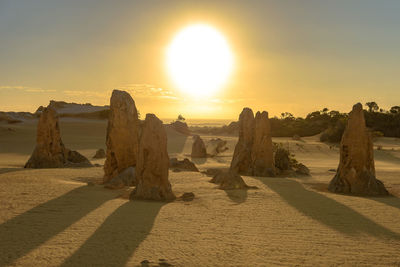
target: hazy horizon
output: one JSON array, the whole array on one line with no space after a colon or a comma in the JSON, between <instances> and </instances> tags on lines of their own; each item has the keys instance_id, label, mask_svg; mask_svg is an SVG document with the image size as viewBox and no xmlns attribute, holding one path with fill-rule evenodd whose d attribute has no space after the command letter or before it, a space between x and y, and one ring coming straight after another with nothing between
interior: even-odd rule
<instances>
[{"instance_id":1,"label":"hazy horizon","mask_svg":"<svg viewBox=\"0 0 400 267\"><path fill-rule=\"evenodd\" d=\"M290 112L297 117L325 107L347 113L355 102L376 101L384 110L398 104L400 79L397 63L400 59L400 37L398 33L400 1L302 1L300 5L290 1L201 1L151 1L147 2L129 1L108 2L104 1L43 1L1 1L0 6L0 33L2 37L0 69L0 111L34 111L41 105L47 105L50 100L108 105L112 89L116 88L130 92L142 114L154 113L163 118L172 118L180 114L193 119L201 118L228 119L237 118L243 107L250 107L254 110L267 110L271 116L279 116L281 112ZM225 84L206 97L187 94L178 89L169 76L165 61L167 48L178 32L187 26L195 23L204 23L218 30L226 40L234 57L233 70Z\"/></svg>"}]
</instances>

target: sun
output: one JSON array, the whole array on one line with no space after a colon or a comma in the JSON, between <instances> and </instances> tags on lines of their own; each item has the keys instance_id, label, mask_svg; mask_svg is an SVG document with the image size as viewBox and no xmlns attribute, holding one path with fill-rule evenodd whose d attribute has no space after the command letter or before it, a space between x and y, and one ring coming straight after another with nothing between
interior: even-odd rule
<instances>
[{"instance_id":1,"label":"sun","mask_svg":"<svg viewBox=\"0 0 400 267\"><path fill-rule=\"evenodd\" d=\"M205 96L209 96L216 92L225 85L233 69L234 61L233 55L226 39L218 30L211 26L206 24L194 24L187 27L178 32L169 45L166 54L166 63L168 73L175 85L182 91L196 97Z\"/></svg>"}]
</instances>

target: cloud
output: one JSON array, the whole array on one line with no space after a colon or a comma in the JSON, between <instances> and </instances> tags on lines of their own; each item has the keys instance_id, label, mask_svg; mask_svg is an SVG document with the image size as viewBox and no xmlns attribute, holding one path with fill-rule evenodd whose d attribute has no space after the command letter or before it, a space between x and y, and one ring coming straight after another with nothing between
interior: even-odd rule
<instances>
[{"instance_id":1,"label":"cloud","mask_svg":"<svg viewBox=\"0 0 400 267\"><path fill-rule=\"evenodd\" d=\"M63 90L65 91L61 91L66 95L72 97L78 97L76 96L83 97L91 97L106 98L111 95L111 90L99 92L95 91L91 91L75 90Z\"/></svg>"},{"instance_id":2,"label":"cloud","mask_svg":"<svg viewBox=\"0 0 400 267\"><path fill-rule=\"evenodd\" d=\"M132 94L133 97L143 97L141 98L154 97L175 100L179 98L173 94L173 92L163 88L158 87L154 85L148 84L125 84L121 86L116 89L127 91Z\"/></svg>"},{"instance_id":3,"label":"cloud","mask_svg":"<svg viewBox=\"0 0 400 267\"><path fill-rule=\"evenodd\" d=\"M23 91L28 92L42 93L51 92L56 92L56 90L51 89L49 89L45 90L47 89L34 88L30 88Z\"/></svg>"},{"instance_id":4,"label":"cloud","mask_svg":"<svg viewBox=\"0 0 400 267\"><path fill-rule=\"evenodd\" d=\"M56 90L52 89L44 89L35 87L19 86L0 86L0 90L15 90L32 93L41 93L56 92Z\"/></svg>"}]
</instances>

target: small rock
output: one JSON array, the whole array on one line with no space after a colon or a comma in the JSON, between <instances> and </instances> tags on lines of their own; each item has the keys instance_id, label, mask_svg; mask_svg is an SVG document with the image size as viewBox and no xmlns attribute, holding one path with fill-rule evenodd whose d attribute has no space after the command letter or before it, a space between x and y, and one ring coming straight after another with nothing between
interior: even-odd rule
<instances>
[{"instance_id":1,"label":"small rock","mask_svg":"<svg viewBox=\"0 0 400 267\"><path fill-rule=\"evenodd\" d=\"M180 198L184 201L192 201L194 199L195 195L193 192L185 192L185 194L184 192Z\"/></svg>"},{"instance_id":2,"label":"small rock","mask_svg":"<svg viewBox=\"0 0 400 267\"><path fill-rule=\"evenodd\" d=\"M116 176L106 183L104 187L106 188L113 189L119 189L123 188L127 186L132 186L136 184L136 180L135 167L128 167Z\"/></svg>"},{"instance_id":3,"label":"small rock","mask_svg":"<svg viewBox=\"0 0 400 267\"><path fill-rule=\"evenodd\" d=\"M88 181L87 184L87 186L95 186L95 183L91 181Z\"/></svg>"},{"instance_id":4,"label":"small rock","mask_svg":"<svg viewBox=\"0 0 400 267\"><path fill-rule=\"evenodd\" d=\"M150 265L149 266L150 262L147 260L143 260L141 263L141 267L149 267Z\"/></svg>"},{"instance_id":5,"label":"small rock","mask_svg":"<svg viewBox=\"0 0 400 267\"><path fill-rule=\"evenodd\" d=\"M240 175L231 171L221 171L213 177L209 182L219 184L219 189L227 190L240 189L246 189L250 188L244 181Z\"/></svg>"},{"instance_id":6,"label":"small rock","mask_svg":"<svg viewBox=\"0 0 400 267\"><path fill-rule=\"evenodd\" d=\"M98 159L105 158L106 156L105 150L103 149L99 149L99 151L98 149L93 157L94 159Z\"/></svg>"},{"instance_id":7,"label":"small rock","mask_svg":"<svg viewBox=\"0 0 400 267\"><path fill-rule=\"evenodd\" d=\"M207 144L207 154L213 157L218 155L219 154L224 152L229 149L226 145L227 143L228 142L219 138L214 138L216 139L211 139Z\"/></svg>"},{"instance_id":8,"label":"small rock","mask_svg":"<svg viewBox=\"0 0 400 267\"><path fill-rule=\"evenodd\" d=\"M207 157L207 154L206 147L202 139L197 135L196 134L193 138L194 142L192 146L192 150L191 155L192 158L203 158Z\"/></svg>"},{"instance_id":9,"label":"small rock","mask_svg":"<svg viewBox=\"0 0 400 267\"><path fill-rule=\"evenodd\" d=\"M296 173L301 175L310 176L310 172L309 168L305 166L305 165L301 163L298 163L294 165L294 169Z\"/></svg>"},{"instance_id":10,"label":"small rock","mask_svg":"<svg viewBox=\"0 0 400 267\"><path fill-rule=\"evenodd\" d=\"M179 121L175 121L170 124L173 129L178 132L185 135L190 135L191 133L189 129L187 124L184 122Z\"/></svg>"},{"instance_id":11,"label":"small rock","mask_svg":"<svg viewBox=\"0 0 400 267\"><path fill-rule=\"evenodd\" d=\"M184 171L186 171L199 172L199 171L193 162L186 158L182 160L178 160L177 158L171 158L170 161L169 165L171 169L175 172L177 172L177 170Z\"/></svg>"}]
</instances>

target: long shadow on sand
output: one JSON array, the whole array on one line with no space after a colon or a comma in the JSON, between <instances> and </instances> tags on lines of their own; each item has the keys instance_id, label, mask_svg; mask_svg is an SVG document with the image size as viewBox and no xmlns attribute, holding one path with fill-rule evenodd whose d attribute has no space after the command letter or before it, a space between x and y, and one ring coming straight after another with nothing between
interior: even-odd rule
<instances>
[{"instance_id":1,"label":"long shadow on sand","mask_svg":"<svg viewBox=\"0 0 400 267\"><path fill-rule=\"evenodd\" d=\"M131 201L124 204L114 211L95 232L73 255L60 266L124 266L127 262L135 250L150 232L153 226L155 219L163 204L158 202Z\"/></svg>"},{"instance_id":2,"label":"long shadow on sand","mask_svg":"<svg viewBox=\"0 0 400 267\"><path fill-rule=\"evenodd\" d=\"M0 168L0 174L8 173L10 172L14 172L26 170L27 169L21 168Z\"/></svg>"},{"instance_id":3,"label":"long shadow on sand","mask_svg":"<svg viewBox=\"0 0 400 267\"><path fill-rule=\"evenodd\" d=\"M172 129L170 125L166 125L165 128L167 133L168 141L167 148L168 146L168 153L171 154L182 153L184 149L186 142L189 137L178 132L173 129Z\"/></svg>"},{"instance_id":4,"label":"long shadow on sand","mask_svg":"<svg viewBox=\"0 0 400 267\"><path fill-rule=\"evenodd\" d=\"M352 209L334 200L316 192L305 189L302 184L290 179L279 179L257 178L271 189L277 193L290 205L305 215L335 230L348 235L369 234L378 237L400 240L400 235L378 224Z\"/></svg>"},{"instance_id":5,"label":"long shadow on sand","mask_svg":"<svg viewBox=\"0 0 400 267\"><path fill-rule=\"evenodd\" d=\"M389 151L385 150L374 150L374 154L375 160L387 162L394 164L400 164L400 158L392 154L390 150Z\"/></svg>"},{"instance_id":6,"label":"long shadow on sand","mask_svg":"<svg viewBox=\"0 0 400 267\"><path fill-rule=\"evenodd\" d=\"M396 197L392 196L388 196L390 197L380 197L368 198L370 199L381 203L386 205L391 206L395 208L400 209L400 199Z\"/></svg>"},{"instance_id":7,"label":"long shadow on sand","mask_svg":"<svg viewBox=\"0 0 400 267\"><path fill-rule=\"evenodd\" d=\"M26 212L11 219L0 225L0 266L10 265L16 260L47 241L52 237L61 232L90 212L94 210L105 202L115 197L115 193L94 187L83 186L70 191L64 195L39 205Z\"/></svg>"}]
</instances>

